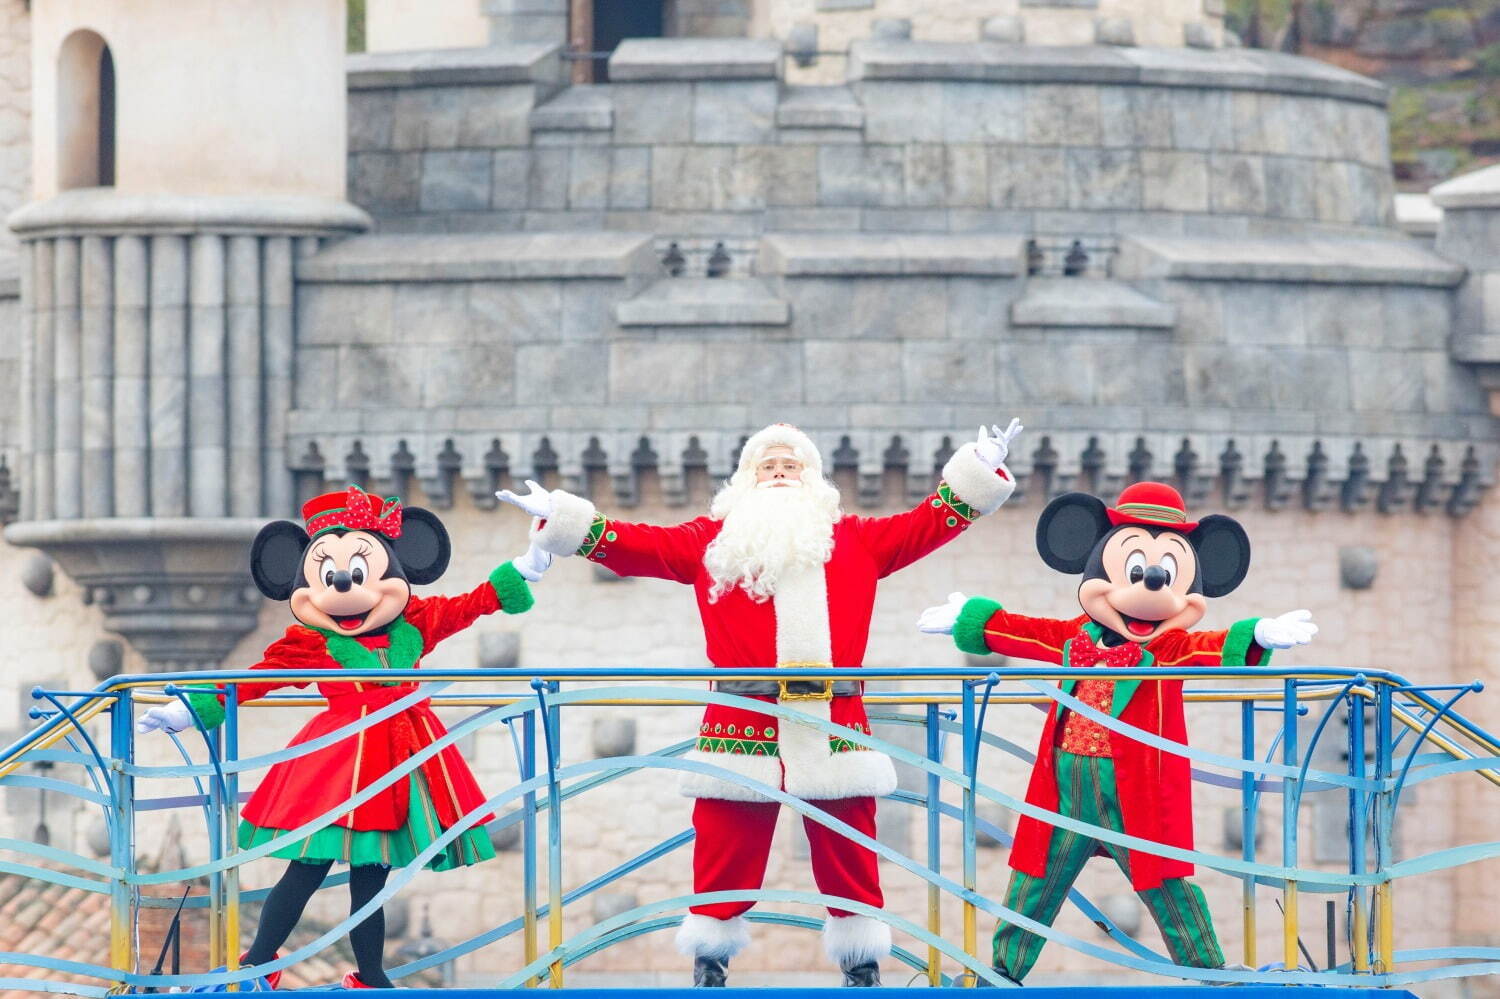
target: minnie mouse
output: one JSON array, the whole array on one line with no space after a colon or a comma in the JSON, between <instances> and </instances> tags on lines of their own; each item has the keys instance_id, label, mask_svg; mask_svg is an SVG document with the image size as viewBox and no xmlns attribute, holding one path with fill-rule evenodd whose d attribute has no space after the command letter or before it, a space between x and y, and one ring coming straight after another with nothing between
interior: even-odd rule
<instances>
[{"instance_id":1,"label":"minnie mouse","mask_svg":"<svg viewBox=\"0 0 1500 999\"><path fill-rule=\"evenodd\" d=\"M1226 631L1189 632L1204 616L1207 600L1233 592L1249 571L1250 545L1244 529L1231 518L1216 514L1190 523L1181 495L1169 485L1147 481L1126 488L1113 508L1086 494L1069 492L1044 508L1036 532L1038 552L1051 569L1083 576L1077 594L1084 614L1068 619L1031 618L1009 613L993 600L951 594L947 604L923 611L918 626L923 632L952 635L959 648L971 654L995 653L1064 666L1122 668L1268 665L1271 651L1308 643L1317 632L1308 610L1240 621ZM1183 849L1192 849L1189 760L1134 741L1054 702L1045 722L1026 801L1032 805L1093 825ZM1193 869L1188 862L1127 849L1022 816L1009 859L1013 872L1003 905L1049 927L1088 858L1104 851L1117 862L1156 920L1173 961L1186 966L1221 969L1225 963L1201 889L1187 880ZM1102 713L1175 743L1187 744L1181 680L1068 679L1060 689ZM993 938L993 967L998 974L1018 984L1036 962L1045 938L1002 921Z\"/></svg>"},{"instance_id":2,"label":"minnie mouse","mask_svg":"<svg viewBox=\"0 0 1500 999\"><path fill-rule=\"evenodd\" d=\"M276 521L261 529L251 548L251 571L259 591L272 600L288 601L296 621L251 669L411 671L441 641L493 612L522 613L533 605L528 583L539 580L553 558L536 547L497 568L483 584L461 597L413 597L410 586L432 583L444 573L452 553L448 533L435 514L350 487L347 491L322 495L303 505L305 525ZM409 864L444 831L486 800L460 753L450 745L398 782L309 835L270 854L291 862L267 897L252 947L240 960L249 967L273 961L333 863L350 864L351 913L381 891L391 868ZM243 850L263 844L333 809L447 733L426 700L328 746L274 765L245 805L237 842ZM293 738L291 746L312 742L417 691L417 680L342 681L332 678L317 685L328 705ZM379 909L349 933L359 969L344 976L344 988L393 988L383 968L384 914ZM137 723L137 731L180 731L192 725L194 711L207 728L223 722L225 690L189 694L192 708L179 701L149 709ZM433 871L471 865L495 856L483 826L486 815L426 863ZM238 704L253 701L282 686L306 687L307 682L273 681L234 686ZM274 989L279 971L240 986L252 990Z\"/></svg>"}]
</instances>

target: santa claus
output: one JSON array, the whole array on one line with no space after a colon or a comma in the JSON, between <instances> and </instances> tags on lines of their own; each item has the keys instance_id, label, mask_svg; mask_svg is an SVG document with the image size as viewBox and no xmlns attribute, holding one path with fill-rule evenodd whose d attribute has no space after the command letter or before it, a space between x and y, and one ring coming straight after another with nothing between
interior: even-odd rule
<instances>
[{"instance_id":1,"label":"santa claus","mask_svg":"<svg viewBox=\"0 0 1500 999\"><path fill-rule=\"evenodd\" d=\"M792 425L774 424L748 438L733 476L714 498L708 515L668 528L606 518L586 499L529 482L526 496L504 491L496 495L540 519L533 543L556 555L579 554L620 574L668 579L694 586L711 663L727 669L859 667L863 661L877 582L958 537L977 517L995 511L1015 489L1004 460L1020 426L1014 419L1006 430L983 429L952 456L935 491L909 512L885 517L846 516L812 439ZM800 797L870 837L876 836L876 798L896 789L895 771L888 756L814 727L751 710L714 704L706 708L691 758ZM688 772L681 791L694 799L694 889L698 893L759 888L762 884L779 805L743 783ZM804 716L870 734L859 680L825 679L716 681L715 689L755 700L780 703ZM728 961L747 944L746 901L692 906L677 936L678 949L694 958L694 985L724 986ZM821 892L879 908L883 902L875 853L813 821L805 819L815 880ZM824 929L825 950L842 969L846 986L879 986L879 962L891 949L889 925L877 919L832 907Z\"/></svg>"}]
</instances>

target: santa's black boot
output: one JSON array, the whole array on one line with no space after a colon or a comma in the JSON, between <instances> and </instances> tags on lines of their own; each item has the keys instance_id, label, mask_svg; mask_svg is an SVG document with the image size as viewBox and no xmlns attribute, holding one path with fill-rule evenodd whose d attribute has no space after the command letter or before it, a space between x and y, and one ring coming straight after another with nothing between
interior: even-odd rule
<instances>
[{"instance_id":1,"label":"santa's black boot","mask_svg":"<svg viewBox=\"0 0 1500 999\"><path fill-rule=\"evenodd\" d=\"M843 987L881 987L881 981L878 962L872 960L852 965L843 967Z\"/></svg>"},{"instance_id":2,"label":"santa's black boot","mask_svg":"<svg viewBox=\"0 0 1500 999\"><path fill-rule=\"evenodd\" d=\"M727 961L716 957L695 957L693 973L693 987L726 987L727 975Z\"/></svg>"}]
</instances>

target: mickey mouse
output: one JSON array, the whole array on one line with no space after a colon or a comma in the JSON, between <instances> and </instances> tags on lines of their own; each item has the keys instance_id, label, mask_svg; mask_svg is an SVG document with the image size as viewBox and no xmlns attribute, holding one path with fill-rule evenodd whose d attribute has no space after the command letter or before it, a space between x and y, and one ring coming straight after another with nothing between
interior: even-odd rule
<instances>
[{"instance_id":1,"label":"mickey mouse","mask_svg":"<svg viewBox=\"0 0 1500 999\"><path fill-rule=\"evenodd\" d=\"M401 670L391 681L320 681L317 688L329 705L295 736L290 746L303 745L356 722L418 690L418 681L406 678L438 643L492 612L521 613L533 606L528 583L539 580L553 558L536 547L495 569L485 583L461 597L414 597L410 586L432 583L443 575L452 553L448 533L436 515L349 487L346 491L322 495L303 505L305 525L276 521L261 529L251 548L251 572L258 589L270 599L288 602L296 621L251 669ZM270 854L291 863L267 897L254 942L241 961L250 967L273 961L333 863L350 864L351 913L382 890L391 867L407 866L445 830L487 800L462 757L451 744L401 780L314 832ZM242 850L261 845L327 813L447 733L425 699L332 744L272 766L245 806L237 842ZM344 988L393 988L383 968L384 915L379 909L349 933L359 969L344 976ZM208 728L223 721L225 690L190 694L191 710L179 700L148 710L137 723L137 731L180 731L192 725L194 711ZM495 856L483 826L486 815L426 863L434 871L472 865ZM250 702L282 686L306 687L307 682L272 681L235 686L238 703ZM241 985L242 990L274 989L279 971Z\"/></svg>"},{"instance_id":2,"label":"mickey mouse","mask_svg":"<svg viewBox=\"0 0 1500 999\"><path fill-rule=\"evenodd\" d=\"M1113 509L1094 496L1070 492L1050 502L1039 519L1036 536L1040 556L1053 570L1083 576L1077 594L1084 614L1067 620L1025 617L1007 612L995 601L953 593L946 604L923 611L918 626L923 632L952 635L959 648L971 654L995 653L1070 667L1128 668L1268 665L1271 651L1308 643L1317 632L1308 610L1240 621L1224 632L1188 632L1203 617L1208 599L1232 593L1248 572L1251 548L1244 529L1228 516L1212 515L1190 523L1179 492L1163 483L1141 482L1124 489ZM1134 741L1054 702L1045 723L1026 799L1032 805L1090 824L1183 849L1192 849L1189 760ZM1003 905L1049 927L1087 859L1103 851L1114 858L1156 920L1173 961L1186 966L1221 969L1225 963L1201 889L1187 880L1190 863L1123 848L1022 816L1009 859L1013 872ZM1176 743L1187 744L1181 680L1066 680L1060 689L1102 713ZM1002 921L992 941L995 972L1018 984L1034 964L1046 939Z\"/></svg>"}]
</instances>

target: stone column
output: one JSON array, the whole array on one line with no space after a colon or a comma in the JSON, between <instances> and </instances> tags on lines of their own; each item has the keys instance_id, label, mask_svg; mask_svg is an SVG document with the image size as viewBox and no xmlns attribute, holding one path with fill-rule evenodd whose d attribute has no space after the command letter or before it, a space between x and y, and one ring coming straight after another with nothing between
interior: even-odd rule
<instances>
[{"instance_id":1,"label":"stone column","mask_svg":"<svg viewBox=\"0 0 1500 999\"><path fill-rule=\"evenodd\" d=\"M47 550L105 611L107 625L126 638L157 668L211 667L254 625L260 597L246 584L244 548L266 518L292 514L285 436L292 382L294 261L329 237L361 230L369 223L363 212L343 202L312 198L236 198L125 195L105 189L70 192L18 212L11 221L30 262L21 305L30 327L23 388L31 412L22 453L33 491L22 519L6 529L7 540Z\"/></svg>"},{"instance_id":2,"label":"stone column","mask_svg":"<svg viewBox=\"0 0 1500 999\"><path fill-rule=\"evenodd\" d=\"M1500 416L1500 166L1493 166L1445 182L1430 191L1433 202L1444 211L1434 246L1438 253L1468 268L1468 275L1458 291L1452 348L1455 359L1476 366L1482 384L1489 390L1491 411Z\"/></svg>"}]
</instances>

